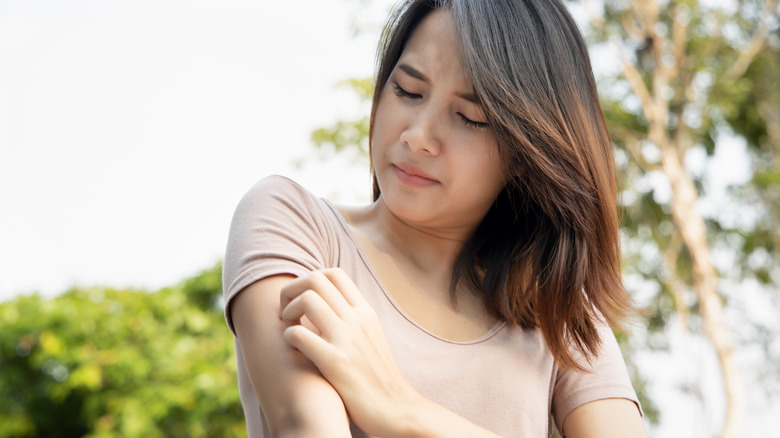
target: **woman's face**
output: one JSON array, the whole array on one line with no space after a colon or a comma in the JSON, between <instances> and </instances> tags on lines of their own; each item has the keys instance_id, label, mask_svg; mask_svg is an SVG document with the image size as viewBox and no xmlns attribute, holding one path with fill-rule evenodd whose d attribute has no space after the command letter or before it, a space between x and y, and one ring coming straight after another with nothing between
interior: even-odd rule
<instances>
[{"instance_id":1,"label":"woman's face","mask_svg":"<svg viewBox=\"0 0 780 438\"><path fill-rule=\"evenodd\" d=\"M486 120L463 70L450 13L438 10L429 14L411 35L380 96L375 115L372 142L372 162L381 193L381 198L395 216L413 226L434 231L439 235L464 239L476 228L505 184L506 167L500 158L496 140L487 126Z\"/></svg>"}]
</instances>

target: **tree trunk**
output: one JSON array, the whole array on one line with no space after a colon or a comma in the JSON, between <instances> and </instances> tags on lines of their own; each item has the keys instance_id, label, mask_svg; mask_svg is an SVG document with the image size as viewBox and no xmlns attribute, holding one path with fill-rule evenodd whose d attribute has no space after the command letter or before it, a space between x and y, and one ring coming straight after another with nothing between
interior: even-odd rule
<instances>
[{"instance_id":1,"label":"tree trunk","mask_svg":"<svg viewBox=\"0 0 780 438\"><path fill-rule=\"evenodd\" d=\"M722 301L717 290L717 277L711 261L704 220L695 208L698 197L692 179L683 164L677 149L669 140L651 139L661 150L663 171L669 179L673 193L671 204L672 217L691 256L693 269L693 289L698 299L703 326L715 349L721 367L727 402L727 410L721 438L734 438L742 435L745 423L745 395L739 367L734 356L730 331L724 320Z\"/></svg>"},{"instance_id":2,"label":"tree trunk","mask_svg":"<svg viewBox=\"0 0 780 438\"><path fill-rule=\"evenodd\" d=\"M634 63L628 60L623 62L623 73L642 103L643 112L648 123L648 140L659 148L661 155L661 168L670 182L672 194L671 207L672 217L683 243L688 250L692 261L692 288L699 304L699 310L705 332L715 348L721 370L727 402L726 416L721 438L735 438L742 435L746 419L745 394L739 367L734 356L730 329L724 321L722 301L717 288L717 274L712 264L705 223L702 216L695 210L698 195L690 174L684 166L685 142L691 132L679 113L676 135L671 136L667 123L670 112L669 100L664 95L664 91L672 85L678 90L689 89L691 75L681 75L680 66L686 65L687 59L686 47L687 27L674 8L671 42L657 33L659 8L656 1L633 1L636 22L624 21L624 26L637 36L651 40L650 49L655 62L655 69L650 72L650 89L646 84ZM672 67L662 59L668 52L674 56L675 61ZM743 64L750 61L740 58ZM669 272L669 276L675 276L675 272Z\"/></svg>"}]
</instances>

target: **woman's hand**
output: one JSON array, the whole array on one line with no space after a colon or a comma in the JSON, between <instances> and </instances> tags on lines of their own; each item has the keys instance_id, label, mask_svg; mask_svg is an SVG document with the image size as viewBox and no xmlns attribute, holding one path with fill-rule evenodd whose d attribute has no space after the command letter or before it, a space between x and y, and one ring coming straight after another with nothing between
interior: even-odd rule
<instances>
[{"instance_id":1,"label":"woman's hand","mask_svg":"<svg viewBox=\"0 0 780 438\"><path fill-rule=\"evenodd\" d=\"M284 339L310 359L341 396L352 420L362 429L371 435L382 436L405 435L399 428L408 424L404 420L416 404L424 403L423 398L403 377L397 367L375 313L350 278L340 269L321 270L289 282L281 291L281 316L285 326Z\"/></svg>"},{"instance_id":2,"label":"woman's hand","mask_svg":"<svg viewBox=\"0 0 780 438\"><path fill-rule=\"evenodd\" d=\"M295 280L295 276L279 275L259 280L241 291L232 301L229 309L236 331L247 373L273 437L351 437L348 413L338 392L319 372L312 362L283 340L284 326L280 318L280 294L285 284Z\"/></svg>"}]
</instances>

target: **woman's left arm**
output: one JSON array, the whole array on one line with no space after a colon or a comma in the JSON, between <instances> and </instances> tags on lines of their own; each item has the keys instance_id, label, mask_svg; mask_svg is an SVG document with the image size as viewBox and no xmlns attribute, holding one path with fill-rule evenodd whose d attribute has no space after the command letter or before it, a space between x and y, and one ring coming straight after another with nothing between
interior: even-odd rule
<instances>
[{"instance_id":1,"label":"woman's left arm","mask_svg":"<svg viewBox=\"0 0 780 438\"><path fill-rule=\"evenodd\" d=\"M350 278L340 268L314 272L290 282L281 291L281 317L285 324L284 339L311 360L340 395L352 420L369 435L390 437L493 437L497 436L440 405L422 396L400 373L375 313Z\"/></svg>"},{"instance_id":2,"label":"woman's left arm","mask_svg":"<svg viewBox=\"0 0 780 438\"><path fill-rule=\"evenodd\" d=\"M571 412L564 421L563 432L566 438L646 438L647 434L637 407L633 401L615 398L599 400L582 405Z\"/></svg>"}]
</instances>

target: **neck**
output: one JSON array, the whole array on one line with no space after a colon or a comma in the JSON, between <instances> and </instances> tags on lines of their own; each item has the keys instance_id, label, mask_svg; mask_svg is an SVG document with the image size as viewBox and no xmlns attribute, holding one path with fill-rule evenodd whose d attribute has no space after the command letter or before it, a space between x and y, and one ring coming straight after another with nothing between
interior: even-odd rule
<instances>
[{"instance_id":1,"label":"neck","mask_svg":"<svg viewBox=\"0 0 780 438\"><path fill-rule=\"evenodd\" d=\"M468 233L455 230L446 230L407 223L392 213L381 197L370 206L366 213L365 219L366 229L371 239L377 247L396 258L408 262L410 266L430 275L434 275L449 282L455 261L468 237Z\"/></svg>"}]
</instances>

